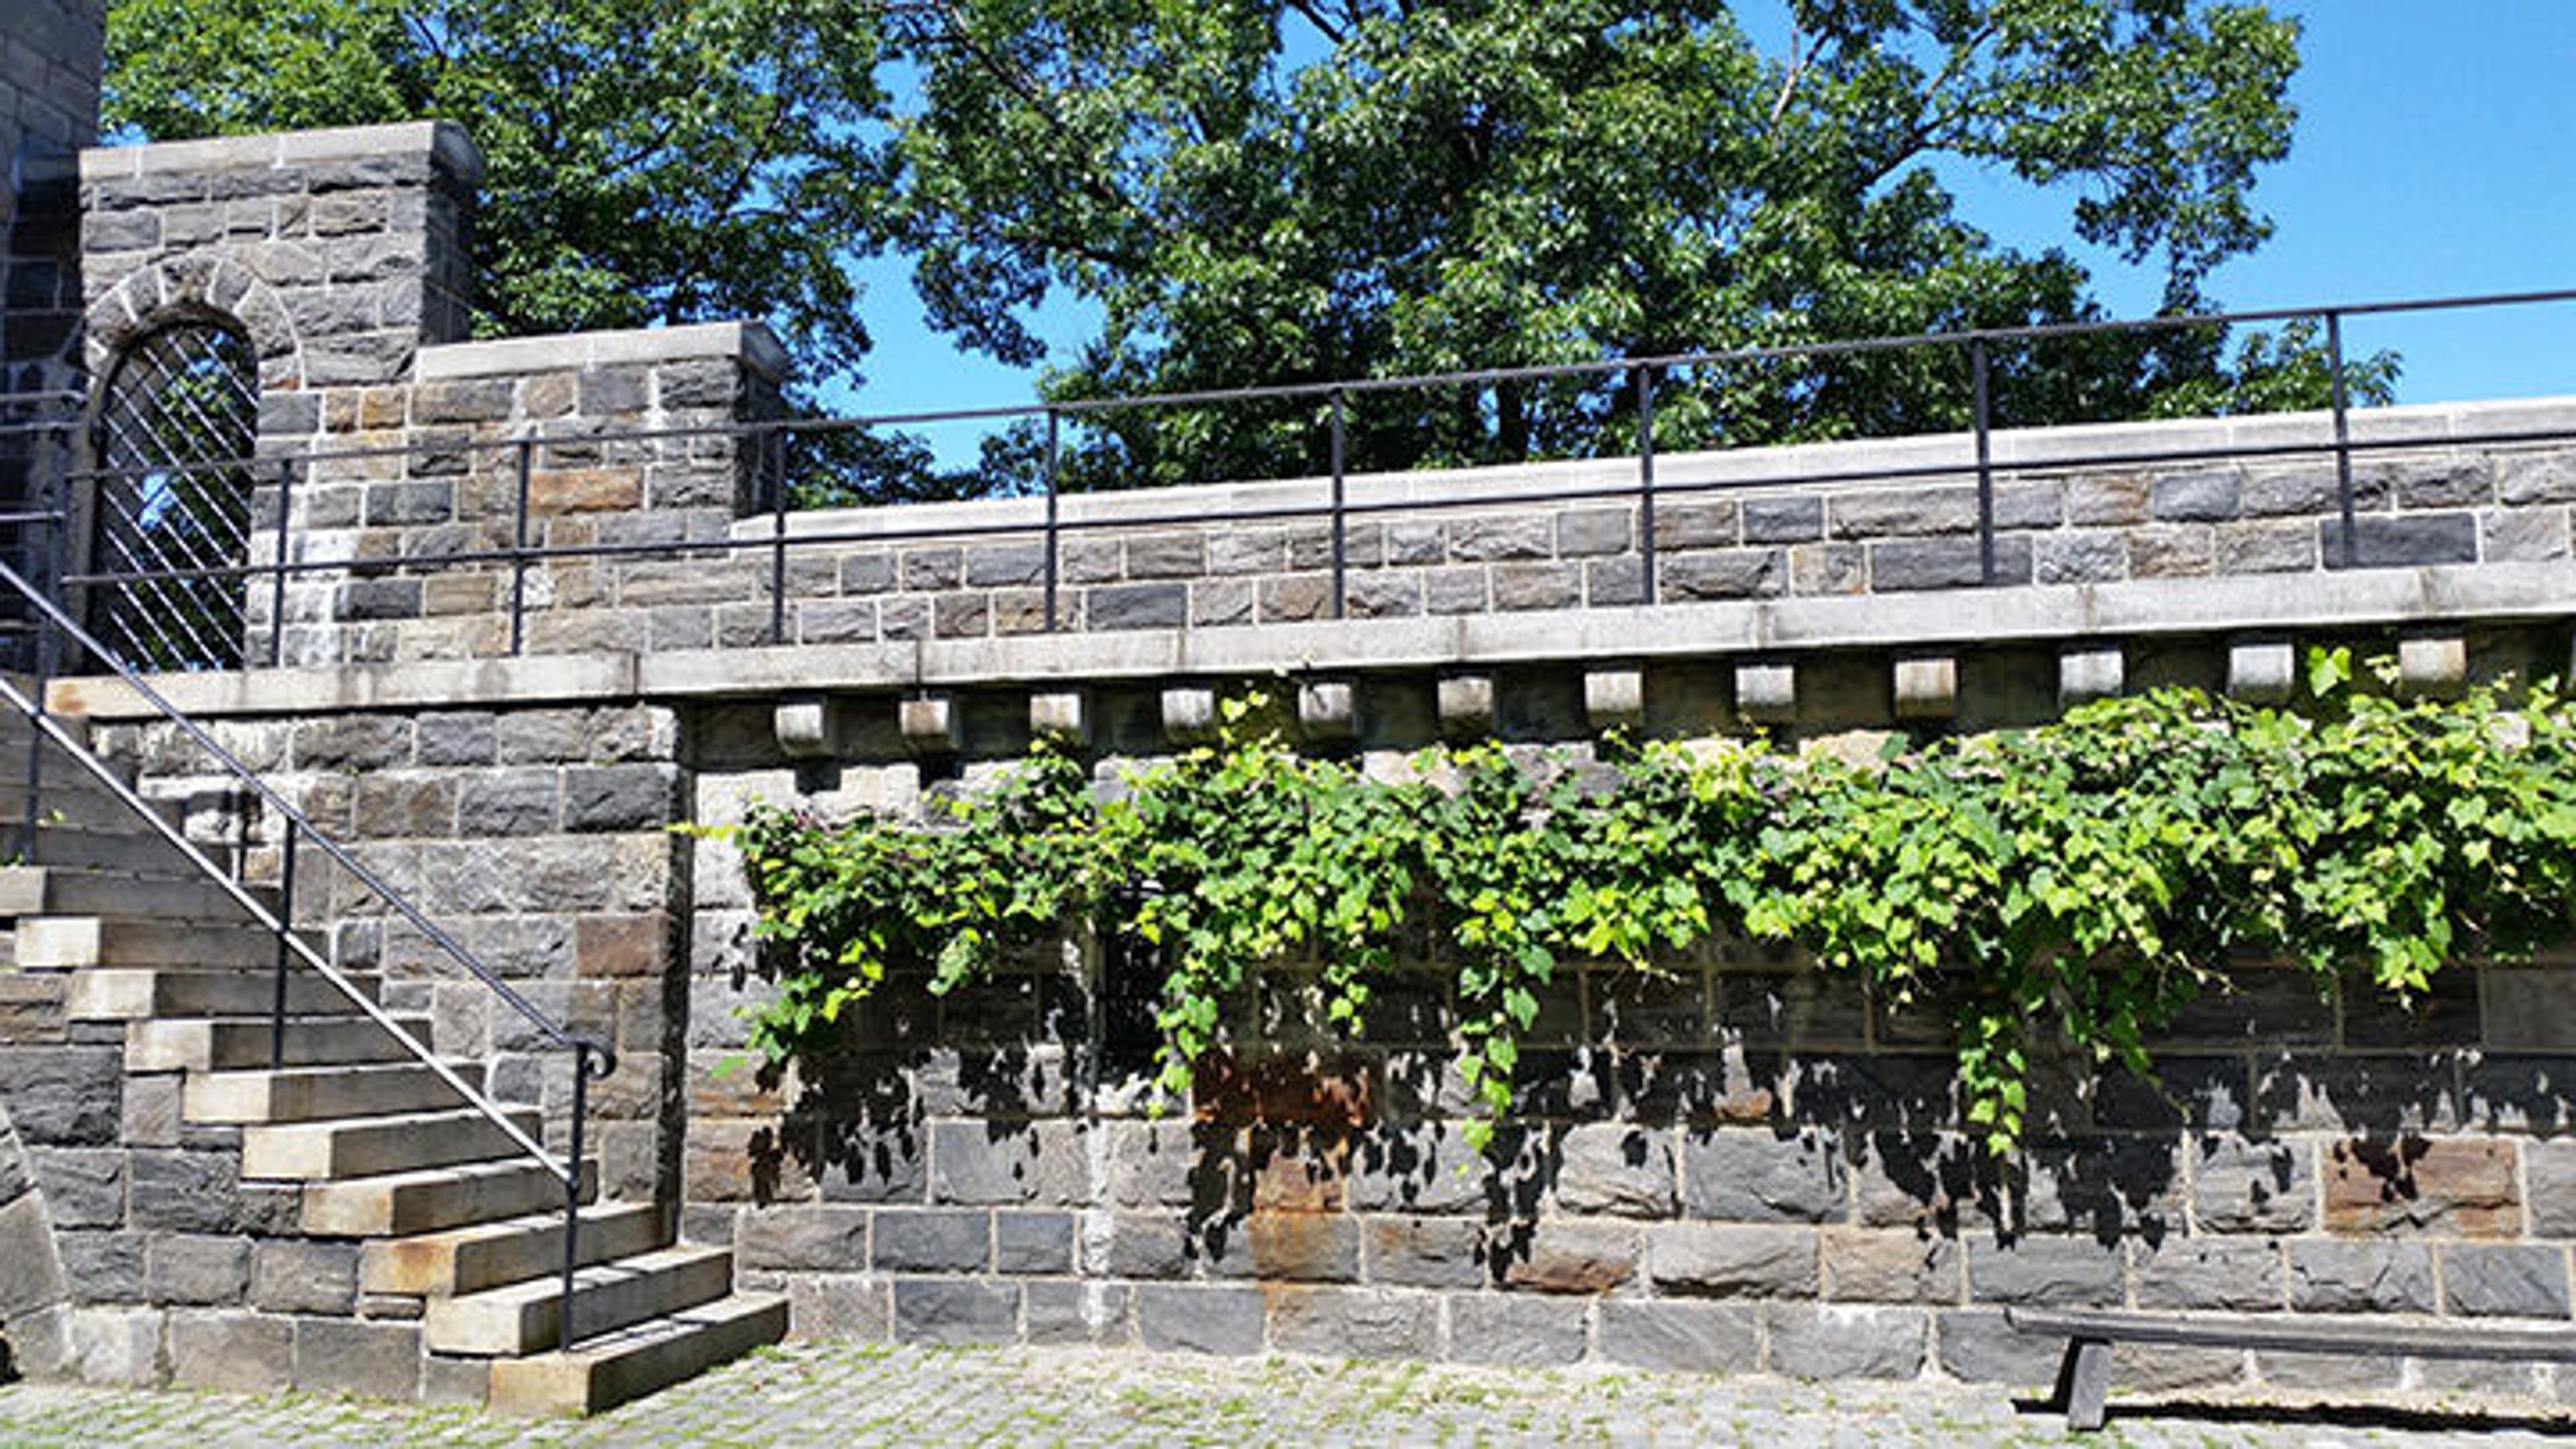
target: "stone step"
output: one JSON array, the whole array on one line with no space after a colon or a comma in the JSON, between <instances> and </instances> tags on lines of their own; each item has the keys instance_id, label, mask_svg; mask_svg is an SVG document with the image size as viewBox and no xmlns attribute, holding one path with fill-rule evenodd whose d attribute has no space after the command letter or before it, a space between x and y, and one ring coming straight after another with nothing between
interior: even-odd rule
<instances>
[{"instance_id":1,"label":"stone step","mask_svg":"<svg viewBox=\"0 0 2576 1449\"><path fill-rule=\"evenodd\" d=\"M571 1350L497 1361L492 1366L488 1406L495 1412L525 1416L566 1416L598 1413L682 1381L786 1336L789 1306L781 1295L737 1294L686 1312L669 1315L583 1344Z\"/></svg>"},{"instance_id":2,"label":"stone step","mask_svg":"<svg viewBox=\"0 0 2576 1449\"><path fill-rule=\"evenodd\" d=\"M500 1126L472 1108L346 1120L246 1127L243 1132L243 1178L313 1181L377 1176L468 1163L521 1158L525 1152ZM512 1108L510 1119L532 1137L541 1131L540 1115L534 1108Z\"/></svg>"},{"instance_id":3,"label":"stone step","mask_svg":"<svg viewBox=\"0 0 2576 1449\"><path fill-rule=\"evenodd\" d=\"M581 1269L575 1276L574 1303L575 1326L585 1335L604 1333L721 1299L731 1291L733 1264L729 1249L691 1246L663 1249ZM467 1295L429 1300L422 1321L423 1345L432 1351L455 1354L515 1356L539 1352L558 1346L562 1304L560 1280L547 1276Z\"/></svg>"},{"instance_id":4,"label":"stone step","mask_svg":"<svg viewBox=\"0 0 2576 1449\"><path fill-rule=\"evenodd\" d=\"M40 823L33 842L33 862L44 867L98 870L115 873L180 879L196 877L196 869L165 839L136 822L131 830L105 826ZM19 844L15 825L0 827L0 837L13 852Z\"/></svg>"},{"instance_id":5,"label":"stone step","mask_svg":"<svg viewBox=\"0 0 2576 1449\"><path fill-rule=\"evenodd\" d=\"M70 975L65 1007L69 1019L79 1021L135 1021L160 1018L251 1017L273 1010L274 980L270 972L231 970L199 971L110 967L76 971ZM287 1005L291 1016L341 1016L350 1012L350 999L332 984L308 970L289 975ZM348 978L370 1000L379 999L376 979L370 975Z\"/></svg>"},{"instance_id":6,"label":"stone step","mask_svg":"<svg viewBox=\"0 0 2576 1449\"><path fill-rule=\"evenodd\" d=\"M272 1026L266 1017L253 1018L137 1021L128 1027L125 1065L129 1072L224 1072L271 1068ZM413 1055L377 1022L362 1015L291 1019L284 1035L285 1065L294 1066L410 1061ZM417 1039L428 1043L432 1029L429 1017L397 1015L396 1024Z\"/></svg>"},{"instance_id":7,"label":"stone step","mask_svg":"<svg viewBox=\"0 0 2576 1449\"><path fill-rule=\"evenodd\" d=\"M196 876L184 863L177 868L191 872L188 878L160 878L86 870L20 866L0 866L0 916L62 915L186 921L234 925L252 920L225 890ZM273 887L248 887L251 896L273 910L277 897Z\"/></svg>"},{"instance_id":8,"label":"stone step","mask_svg":"<svg viewBox=\"0 0 2576 1449\"><path fill-rule=\"evenodd\" d=\"M216 925L90 916L30 916L18 922L19 961L30 969L67 969L98 966L175 967L193 969L273 968L279 947L277 934L252 922ZM297 934L328 960L322 936L307 929ZM293 969L303 970L300 958Z\"/></svg>"},{"instance_id":9,"label":"stone step","mask_svg":"<svg viewBox=\"0 0 2576 1449\"><path fill-rule=\"evenodd\" d=\"M341 1064L192 1074L183 1084L183 1119L198 1125L244 1125L323 1122L336 1119L365 1119L444 1109L462 1105L465 1098L433 1069L415 1059L377 1064ZM480 1092L486 1074L479 1063L453 1062L448 1067Z\"/></svg>"},{"instance_id":10,"label":"stone step","mask_svg":"<svg viewBox=\"0 0 2576 1449\"><path fill-rule=\"evenodd\" d=\"M504 1159L312 1184L303 1189L299 1222L303 1232L317 1236L402 1237L562 1210L565 1184L551 1171L521 1154ZM596 1163L584 1163L582 1200L590 1201L596 1191Z\"/></svg>"},{"instance_id":11,"label":"stone step","mask_svg":"<svg viewBox=\"0 0 2576 1449\"><path fill-rule=\"evenodd\" d=\"M361 1252L361 1292L433 1298L456 1297L561 1272L564 1260L564 1217L558 1201L555 1210L447 1231L368 1243ZM652 1204L615 1204L584 1211L575 1245L579 1261L584 1266L651 1252L669 1246L660 1209Z\"/></svg>"}]
</instances>

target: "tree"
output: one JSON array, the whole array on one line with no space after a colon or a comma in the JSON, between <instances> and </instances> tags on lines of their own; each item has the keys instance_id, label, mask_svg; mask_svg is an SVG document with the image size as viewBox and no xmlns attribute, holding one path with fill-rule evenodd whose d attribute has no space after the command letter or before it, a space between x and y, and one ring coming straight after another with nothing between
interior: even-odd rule
<instances>
[{"instance_id":1,"label":"tree","mask_svg":"<svg viewBox=\"0 0 2576 1449\"><path fill-rule=\"evenodd\" d=\"M445 117L466 121L487 159L487 177L476 227L480 329L498 336L753 316L772 320L810 381L851 375L869 346L852 261L869 250L886 180L876 12L836 0L114 0L108 23L107 120L158 139Z\"/></svg>"},{"instance_id":2,"label":"tree","mask_svg":"<svg viewBox=\"0 0 2576 1449\"><path fill-rule=\"evenodd\" d=\"M2250 196L2257 169L2290 145L2297 25L2240 0L1790 0L1787 42L1766 54L1723 0L935 0L903 11L893 35L921 73L922 106L899 121L898 227L934 320L968 345L1016 363L1040 360L1027 311L1058 292L1100 308L1101 333L1049 386L1071 398L1546 363L2099 317L2086 271L2062 250L2006 247L1962 216L1935 163L1987 164L2071 193L2071 232L2162 271L2168 309L2198 308L2209 269L2267 236ZM1957 427L1969 414L1966 357L1956 350L1861 355L1822 364L1700 369L1665 379L1658 434L1667 446ZM2325 373L2295 341L2225 352L2224 336L2199 329L1997 348L1996 415L2007 423L2136 415L2186 393L2200 406L2311 401ZM1377 465L1625 451L1636 436L1630 390L1601 378L1353 398L1352 456ZM1100 481L1176 481L1313 464L1323 449L1322 407L1299 402L1122 414L1095 423L1073 468Z\"/></svg>"}]
</instances>

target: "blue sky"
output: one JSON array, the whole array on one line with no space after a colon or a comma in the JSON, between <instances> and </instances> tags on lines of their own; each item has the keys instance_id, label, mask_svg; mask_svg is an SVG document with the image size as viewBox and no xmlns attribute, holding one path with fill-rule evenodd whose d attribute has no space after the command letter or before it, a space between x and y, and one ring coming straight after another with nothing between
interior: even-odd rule
<instances>
[{"instance_id":1,"label":"blue sky","mask_svg":"<svg viewBox=\"0 0 2576 1449\"><path fill-rule=\"evenodd\" d=\"M2297 0L2275 7L2304 18L2303 67L2293 86L2301 117L2291 157L2265 173L2257 196L2278 227L2269 245L2218 270L2210 290L2223 305L2242 309L2576 287L2576 0ZM2576 393L2576 303L2479 313L2354 320L2346 334L2354 353L2392 347L2403 353L2402 402ZM864 388L834 405L874 413L1009 403L1032 396L1033 376L957 350L924 326L902 261L883 258L868 268L867 316L877 342ZM2075 244L2067 223L2071 194L2035 190L2004 173L1961 168L1947 174L1966 214L2000 238L2029 248L2063 243L2095 268L2099 293L2117 316L2152 312L2160 278ZM1037 320L1050 345L1069 350L1088 330L1080 310L1057 306ZM943 455L972 449L972 438L932 436ZM1766 21L1749 14L1748 27L1762 36Z\"/></svg>"}]
</instances>

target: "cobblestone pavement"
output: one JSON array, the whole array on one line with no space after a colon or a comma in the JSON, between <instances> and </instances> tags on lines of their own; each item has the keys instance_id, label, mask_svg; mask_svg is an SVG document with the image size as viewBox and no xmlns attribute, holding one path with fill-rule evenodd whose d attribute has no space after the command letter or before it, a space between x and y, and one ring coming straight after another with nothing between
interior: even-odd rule
<instances>
[{"instance_id":1,"label":"cobblestone pavement","mask_svg":"<svg viewBox=\"0 0 2576 1449\"><path fill-rule=\"evenodd\" d=\"M1763 1449L2066 1443L2056 1417L2019 1409L2004 1393L1928 1383L1821 1385L1776 1380L1274 1360L1263 1363L1070 1350L974 1350L811 1344L764 1352L651 1399L585 1422L517 1423L464 1412L303 1398L131 1392L35 1385L0 1386L0 1446L166 1445L202 1449L331 1445L905 1445L1753 1445ZM2083 1442L2093 1446L2541 1444L2576 1425L2552 1415L2465 1417L2421 1410L2326 1413L2207 1403L2194 1409L2133 1410Z\"/></svg>"}]
</instances>

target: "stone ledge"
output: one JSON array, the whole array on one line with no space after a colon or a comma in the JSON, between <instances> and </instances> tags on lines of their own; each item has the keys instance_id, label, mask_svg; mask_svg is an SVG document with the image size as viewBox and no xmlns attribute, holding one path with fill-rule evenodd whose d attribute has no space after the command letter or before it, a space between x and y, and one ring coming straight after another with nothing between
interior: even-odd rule
<instances>
[{"instance_id":1,"label":"stone ledge","mask_svg":"<svg viewBox=\"0 0 2576 1449\"><path fill-rule=\"evenodd\" d=\"M597 654L170 676L152 682L179 709L200 716L330 713L364 709L643 698L661 699L1331 672L1455 669L1555 662L1627 662L1839 650L1922 649L2163 635L2218 634L2561 618L2576 610L2576 563L2564 561L2293 575L2254 575L1922 593L1895 600L1862 596L1714 602L1562 611L816 646L683 651L653 655ZM53 707L109 721L151 713L121 682L96 677L56 680L47 693Z\"/></svg>"},{"instance_id":2,"label":"stone ledge","mask_svg":"<svg viewBox=\"0 0 2576 1449\"><path fill-rule=\"evenodd\" d=\"M785 352L766 325L756 320L671 327L576 333L422 347L417 356L414 376L421 381L487 376L527 374L716 358L735 358L770 379L784 377L788 364Z\"/></svg>"},{"instance_id":3,"label":"stone ledge","mask_svg":"<svg viewBox=\"0 0 2576 1449\"><path fill-rule=\"evenodd\" d=\"M464 128L452 121L437 120L84 149L80 156L80 175L85 182L184 172L278 168L426 153L440 166L469 186L479 184L485 171L481 154Z\"/></svg>"}]
</instances>

